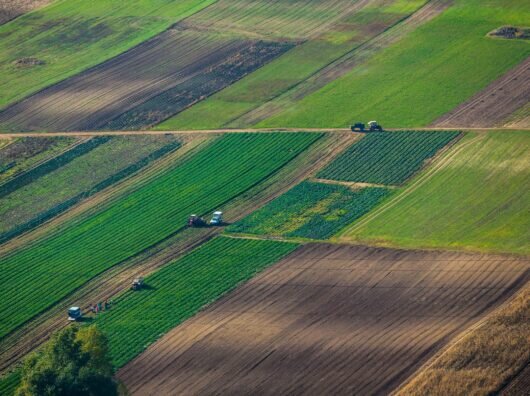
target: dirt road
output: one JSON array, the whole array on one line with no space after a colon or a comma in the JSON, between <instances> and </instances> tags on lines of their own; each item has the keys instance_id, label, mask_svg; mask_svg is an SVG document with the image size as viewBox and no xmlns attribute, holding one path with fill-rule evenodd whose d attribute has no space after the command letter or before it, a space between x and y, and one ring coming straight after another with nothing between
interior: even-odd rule
<instances>
[{"instance_id":1,"label":"dirt road","mask_svg":"<svg viewBox=\"0 0 530 396\"><path fill-rule=\"evenodd\" d=\"M132 394L387 394L451 338L503 301L528 279L530 265L528 261L508 256L491 256L450 252L405 251L390 249L309 243L279 263L223 298L198 315L170 332L117 373Z\"/></svg>"}]
</instances>

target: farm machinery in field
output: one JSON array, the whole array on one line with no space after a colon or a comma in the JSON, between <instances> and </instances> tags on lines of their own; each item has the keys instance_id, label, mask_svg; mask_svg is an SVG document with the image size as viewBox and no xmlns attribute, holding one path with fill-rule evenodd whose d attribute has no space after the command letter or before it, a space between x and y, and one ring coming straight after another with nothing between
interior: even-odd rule
<instances>
[{"instance_id":1,"label":"farm machinery in field","mask_svg":"<svg viewBox=\"0 0 530 396\"><path fill-rule=\"evenodd\" d=\"M195 214L190 215L188 219L188 223L187 223L189 227L198 227L215 226L219 226L223 225L223 213L220 211L215 211L212 216L212 217L208 222L201 217Z\"/></svg>"},{"instance_id":2,"label":"farm machinery in field","mask_svg":"<svg viewBox=\"0 0 530 396\"><path fill-rule=\"evenodd\" d=\"M71 321L77 321L81 319L82 317L82 313L80 307L70 307L68 310L68 320Z\"/></svg>"},{"instance_id":3,"label":"farm machinery in field","mask_svg":"<svg viewBox=\"0 0 530 396\"><path fill-rule=\"evenodd\" d=\"M367 124L369 133L370 132L380 131L383 131L383 127L376 121L369 121ZM351 128L352 132L358 131L361 132L365 132L366 130L366 125L363 123L359 122L352 125L351 124Z\"/></svg>"},{"instance_id":4,"label":"farm machinery in field","mask_svg":"<svg viewBox=\"0 0 530 396\"><path fill-rule=\"evenodd\" d=\"M131 287L132 290L137 291L141 289L144 285L144 281L143 277L138 277L133 280Z\"/></svg>"}]
</instances>

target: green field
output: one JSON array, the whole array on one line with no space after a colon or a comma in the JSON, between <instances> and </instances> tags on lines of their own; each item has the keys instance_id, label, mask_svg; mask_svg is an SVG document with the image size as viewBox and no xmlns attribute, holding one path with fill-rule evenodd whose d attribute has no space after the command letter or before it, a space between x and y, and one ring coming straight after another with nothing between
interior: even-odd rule
<instances>
[{"instance_id":1,"label":"green field","mask_svg":"<svg viewBox=\"0 0 530 396\"><path fill-rule=\"evenodd\" d=\"M166 171L131 193L112 203L100 212L86 219L71 222L53 235L3 257L0 263L0 272L11 281L1 289L5 297L0 303L0 338L43 310L50 306L98 274L181 230L185 226L187 217L190 213L204 214L216 209L271 175L324 135L315 133L271 133L267 134L232 134L223 136L190 157L184 162Z\"/></svg>"},{"instance_id":2,"label":"green field","mask_svg":"<svg viewBox=\"0 0 530 396\"><path fill-rule=\"evenodd\" d=\"M48 6L22 16L0 27L0 109L5 106L43 88L111 58L159 33L178 21L211 4L215 0L182 0L178 1L164 0L117 1L109 0L88 1L78 0L59 0Z\"/></svg>"},{"instance_id":3,"label":"green field","mask_svg":"<svg viewBox=\"0 0 530 396\"><path fill-rule=\"evenodd\" d=\"M442 148L458 136L460 132L436 132L406 131L402 132L391 132L369 133L359 141L355 143L335 160L318 174L318 177L325 179L393 185L402 184L413 174L420 169L422 165Z\"/></svg>"},{"instance_id":4,"label":"green field","mask_svg":"<svg viewBox=\"0 0 530 396\"><path fill-rule=\"evenodd\" d=\"M245 114L295 86L335 60L358 47L358 46L415 11L424 4L426 0L417 0L411 1L394 0L383 3L371 1L365 6L340 20L340 23L327 27L324 32L298 46L281 57L209 98L158 125L154 129L163 130L192 129L212 129L226 126L243 127L249 124L245 118ZM286 25L293 30L289 34L298 34L298 28L307 21L300 21L298 26ZM246 24L245 28L251 30L255 27L248 25L248 20L244 20Z\"/></svg>"},{"instance_id":5,"label":"green field","mask_svg":"<svg viewBox=\"0 0 530 396\"><path fill-rule=\"evenodd\" d=\"M121 367L140 353L151 343L155 341L168 331L196 313L203 307L252 277L258 272L277 261L295 249L298 245L290 243L217 237L180 259L168 265L145 279L146 288L138 292L127 292L113 302L111 310L98 316L94 322L109 337L111 352L116 367Z\"/></svg>"},{"instance_id":6,"label":"green field","mask_svg":"<svg viewBox=\"0 0 530 396\"><path fill-rule=\"evenodd\" d=\"M62 166L40 177L33 177L29 174L30 183L15 190L4 196L0 194L0 243L32 228L62 212L86 198L132 174L156 159L177 148L181 144L172 136L122 136L120 137L104 138L103 142L89 151L80 153ZM95 140L103 138L92 138Z\"/></svg>"},{"instance_id":7,"label":"green field","mask_svg":"<svg viewBox=\"0 0 530 396\"><path fill-rule=\"evenodd\" d=\"M396 44L382 51L364 63L352 69L349 73L296 103L284 104L282 113L256 124L260 127L343 127L355 120L376 119L384 125L391 127L410 127L427 125L469 98L495 79L530 55L530 43L525 40L500 40L487 37L487 33L503 25L527 26L530 9L530 3L518 0L455 0L453 5L441 15L412 32Z\"/></svg>"},{"instance_id":8,"label":"green field","mask_svg":"<svg viewBox=\"0 0 530 396\"><path fill-rule=\"evenodd\" d=\"M28 138L19 138L11 140L6 139L0 140L0 187L12 179L46 161L56 156L74 144L79 142L76 138L62 137L55 138L54 137L40 139Z\"/></svg>"},{"instance_id":9,"label":"green field","mask_svg":"<svg viewBox=\"0 0 530 396\"><path fill-rule=\"evenodd\" d=\"M344 186L311 182L303 182L257 211L227 228L227 232L320 239L329 238L341 229L367 213L389 193L389 189L381 188L365 188L354 190Z\"/></svg>"},{"instance_id":10,"label":"green field","mask_svg":"<svg viewBox=\"0 0 530 396\"><path fill-rule=\"evenodd\" d=\"M508 252L522 254L530 254L530 218L528 214L530 175L530 133L526 131L469 133L439 160L433 168L420 175L384 205L342 234L341 239L414 248L459 248L489 252Z\"/></svg>"}]
</instances>

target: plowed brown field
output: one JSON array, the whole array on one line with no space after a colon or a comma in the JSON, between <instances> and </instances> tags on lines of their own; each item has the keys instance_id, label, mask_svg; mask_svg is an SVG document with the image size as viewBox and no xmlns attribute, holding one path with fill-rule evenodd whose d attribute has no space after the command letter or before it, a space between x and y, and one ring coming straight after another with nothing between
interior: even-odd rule
<instances>
[{"instance_id":1,"label":"plowed brown field","mask_svg":"<svg viewBox=\"0 0 530 396\"><path fill-rule=\"evenodd\" d=\"M391 249L323 244L308 244L168 334L120 371L118 375L132 394L362 394L389 393L448 340L505 299L529 278L530 264L527 260L509 256L491 256L450 252L405 251Z\"/></svg>"}]
</instances>

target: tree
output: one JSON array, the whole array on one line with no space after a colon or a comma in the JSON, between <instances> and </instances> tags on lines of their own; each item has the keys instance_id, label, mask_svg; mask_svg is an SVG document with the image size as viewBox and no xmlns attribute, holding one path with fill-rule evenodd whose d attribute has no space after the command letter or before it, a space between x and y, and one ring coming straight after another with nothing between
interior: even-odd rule
<instances>
[{"instance_id":1,"label":"tree","mask_svg":"<svg viewBox=\"0 0 530 396\"><path fill-rule=\"evenodd\" d=\"M117 385L112 377L113 370L108 351L108 342L106 337L94 326L80 328L72 326L56 334L41 352L33 354L26 359L23 366L21 383L16 393L17 396L52 395L56 396L69 395L92 396L117 396Z\"/></svg>"}]
</instances>

